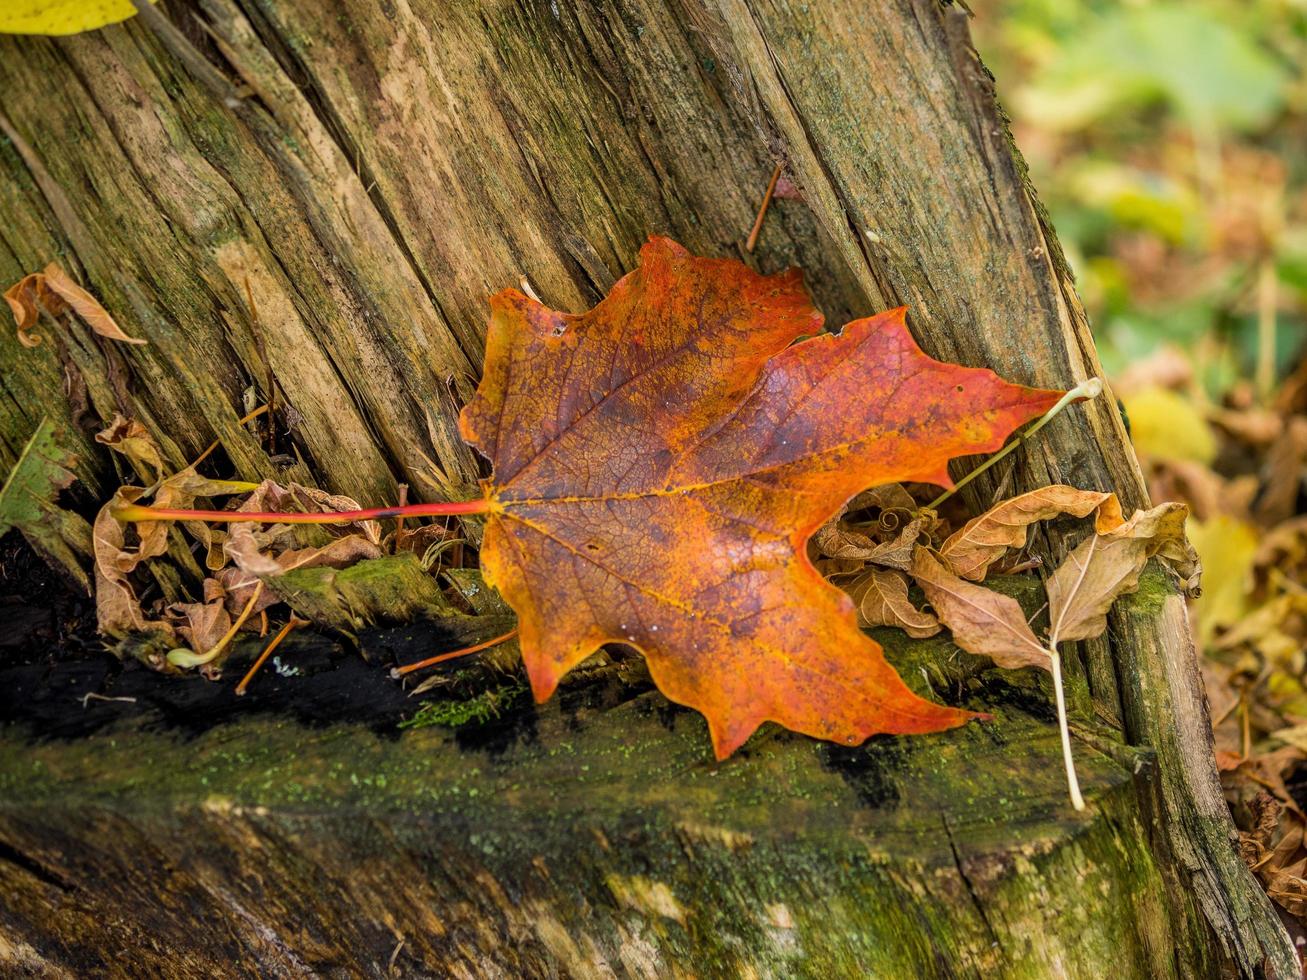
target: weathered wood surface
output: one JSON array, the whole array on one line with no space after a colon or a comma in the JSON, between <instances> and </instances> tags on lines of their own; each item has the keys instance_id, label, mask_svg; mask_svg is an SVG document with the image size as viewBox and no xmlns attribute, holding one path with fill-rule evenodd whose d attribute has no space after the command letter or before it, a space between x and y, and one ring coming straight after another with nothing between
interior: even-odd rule
<instances>
[{"instance_id":1,"label":"weathered wood surface","mask_svg":"<svg viewBox=\"0 0 1307 980\"><path fill-rule=\"evenodd\" d=\"M1195 907L1172 916L1164 868L1150 848L1139 802L1151 773L1151 754L1113 745L1108 731L1088 729L1078 751L1092 811L1076 816L1066 805L1047 676L1002 675L940 640L911 642L881 630L896 664L924 693L995 713L995 721L919 740L878 737L860 750L822 744L769 726L731 761L714 763L701 717L665 702L636 663L581 670L551 703L535 709L515 674L464 684L508 692L500 718L401 732L396 723L416 709L376 666L305 637L283 653L303 674L262 676L241 704L225 685L179 682L164 690L139 666L112 677L109 694L134 701L76 703L82 692L102 689L102 665L0 671L0 704L19 719L0 741L0 959L42 975L387 975L392 954L399 976L1097 976L1108 963L1123 977L1189 977L1215 973L1220 958ZM364 648L384 658L396 633L365 632ZM450 690L438 700L452 710L464 702ZM1039 591L1026 586L1023 598L1034 610Z\"/></svg>"},{"instance_id":2,"label":"weathered wood surface","mask_svg":"<svg viewBox=\"0 0 1307 980\"><path fill-rule=\"evenodd\" d=\"M626 268L648 233L667 233L697 252L740 255L766 271L798 263L831 323L903 302L926 350L1027 383L1064 387L1098 371L1090 334L1051 229L1044 223L958 9L925 0L874 3L687 0L562 3L342 2L329 12L303 0L201 0L165 6L199 53L250 92L232 105L205 88L139 21L68 39L0 38L0 279L10 281L59 257L149 346L114 348L78 330L29 352L0 331L0 466L9 463L44 412L72 420L87 487L103 495L116 478L85 432L120 410L149 426L179 465L217 437L232 468L246 479L281 472L238 424L246 389L269 396L245 288L248 279L299 477L372 501L390 500L399 480L424 493L422 453L435 457L457 484L475 479L476 462L453 435L453 419L476 376L486 295L525 276L550 305L578 310L592 304ZM1244 974L1294 970L1286 939L1262 893L1236 860L1204 734L1204 705L1178 599L1133 604L1073 665L1078 717L1117 728L1124 742L1153 749L1161 763L1130 782L1122 818L1101 811L1089 824L1100 835L1126 824L1145 828L1164 888L1152 895L1176 943L1211 946L1200 973L1223 961ZM1012 471L995 474L1007 492L1055 481L1117 490L1129 506L1143 500L1141 481L1110 397L1055 422ZM741 253L763 185L776 161L785 160L806 201L777 201L753 257ZM973 499L985 501L997 483L979 480Z\"/></svg>"}]
</instances>

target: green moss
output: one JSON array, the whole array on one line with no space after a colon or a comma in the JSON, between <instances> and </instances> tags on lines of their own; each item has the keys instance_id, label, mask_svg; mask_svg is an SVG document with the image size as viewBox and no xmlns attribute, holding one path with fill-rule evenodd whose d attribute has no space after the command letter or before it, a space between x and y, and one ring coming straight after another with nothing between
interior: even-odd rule
<instances>
[{"instance_id":1,"label":"green moss","mask_svg":"<svg viewBox=\"0 0 1307 980\"><path fill-rule=\"evenodd\" d=\"M527 691L527 684L520 682L484 691L464 701L433 700L423 704L415 714L398 725L402 729L418 729L433 726L456 728L472 723L483 723L500 716L503 710Z\"/></svg>"},{"instance_id":2,"label":"green moss","mask_svg":"<svg viewBox=\"0 0 1307 980\"><path fill-rule=\"evenodd\" d=\"M371 623L410 621L421 617L458 615L441 591L438 582L423 569L418 558L410 553L362 561L341 570L325 567L301 568L266 581L298 613L316 624L328 626L349 633Z\"/></svg>"},{"instance_id":3,"label":"green moss","mask_svg":"<svg viewBox=\"0 0 1307 980\"><path fill-rule=\"evenodd\" d=\"M1131 610L1143 614L1152 614L1160 611L1166 601L1178 593L1171 577L1157 561L1152 560L1141 574L1137 592L1123 598L1122 603L1129 603Z\"/></svg>"}]
</instances>

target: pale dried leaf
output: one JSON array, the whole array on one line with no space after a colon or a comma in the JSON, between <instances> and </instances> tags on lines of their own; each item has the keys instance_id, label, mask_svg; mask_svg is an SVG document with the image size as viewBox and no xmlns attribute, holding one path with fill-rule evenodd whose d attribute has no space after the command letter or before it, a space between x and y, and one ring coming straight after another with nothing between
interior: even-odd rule
<instances>
[{"instance_id":1,"label":"pale dried leaf","mask_svg":"<svg viewBox=\"0 0 1307 980\"><path fill-rule=\"evenodd\" d=\"M810 540L819 554L831 558L864 561L876 550L877 542L869 536L861 532L844 526L836 519L828 522L816 531Z\"/></svg>"},{"instance_id":2,"label":"pale dried leaf","mask_svg":"<svg viewBox=\"0 0 1307 980\"><path fill-rule=\"evenodd\" d=\"M56 263L50 263L43 272L45 285L68 304L94 332L109 339L130 344L146 344L145 340L126 335L95 297L80 286Z\"/></svg>"},{"instance_id":3,"label":"pale dried leaf","mask_svg":"<svg viewBox=\"0 0 1307 980\"><path fill-rule=\"evenodd\" d=\"M217 580L211 578L204 581L204 601L193 603L174 603L168 607L167 613L172 620L178 623L177 630L187 641L192 650L207 651L217 645L233 624L225 603L226 597L225 591Z\"/></svg>"},{"instance_id":4,"label":"pale dried leaf","mask_svg":"<svg viewBox=\"0 0 1307 980\"><path fill-rule=\"evenodd\" d=\"M998 666L1010 669L1033 666L1051 669L1050 655L1033 633L1020 606L1015 599L961 579L935 560L925 548L919 548L914 557L912 575L923 590L940 621L950 629L957 645L972 653L991 657Z\"/></svg>"},{"instance_id":5,"label":"pale dried leaf","mask_svg":"<svg viewBox=\"0 0 1307 980\"><path fill-rule=\"evenodd\" d=\"M920 538L937 522L933 515L925 515L913 519L892 538L879 544L867 558L871 563L907 572L911 567L913 554Z\"/></svg>"},{"instance_id":6,"label":"pale dried leaf","mask_svg":"<svg viewBox=\"0 0 1307 980\"><path fill-rule=\"evenodd\" d=\"M860 626L892 626L902 629L913 638L926 638L938 633L941 627L935 616L917 609L910 603L906 577L898 571L871 569L859 575L846 585L841 585L857 605Z\"/></svg>"},{"instance_id":7,"label":"pale dried leaf","mask_svg":"<svg viewBox=\"0 0 1307 980\"><path fill-rule=\"evenodd\" d=\"M127 457L144 479L157 480L162 476L165 466L161 453L153 437L139 422L117 414L107 428L95 435L95 441Z\"/></svg>"},{"instance_id":8,"label":"pale dried leaf","mask_svg":"<svg viewBox=\"0 0 1307 980\"><path fill-rule=\"evenodd\" d=\"M262 577L274 577L299 568L325 566L343 568L362 560L381 557L381 548L359 534L333 540L325 546L290 550L276 554L230 550L230 539L225 547L235 567L223 568L216 576L228 593L228 608L234 611L244 606ZM265 589L252 611L257 612L279 601L275 592ZM244 545L244 540L238 542L238 548Z\"/></svg>"},{"instance_id":9,"label":"pale dried leaf","mask_svg":"<svg viewBox=\"0 0 1307 980\"><path fill-rule=\"evenodd\" d=\"M127 549L124 525L112 517L112 510L137 502L144 493L144 488L126 486L119 488L112 499L100 510L93 527L93 552L95 560L95 593L98 630L111 635L122 635L128 632L150 629L160 630L172 634L172 628L166 623L147 620L127 576L140 562L161 552L143 552L141 548Z\"/></svg>"},{"instance_id":10,"label":"pale dried leaf","mask_svg":"<svg viewBox=\"0 0 1307 980\"><path fill-rule=\"evenodd\" d=\"M957 575L975 581L982 580L991 564L1003 556L1008 549L1026 547L1028 525L1064 514L1083 517L1098 509L1112 494L1083 490L1063 485L1054 485L1035 490L999 503L983 514L971 520L946 540L940 550L940 556Z\"/></svg>"},{"instance_id":11,"label":"pale dried leaf","mask_svg":"<svg viewBox=\"0 0 1307 980\"><path fill-rule=\"evenodd\" d=\"M1118 597L1136 590L1140 574L1149 559L1156 555L1174 568L1188 588L1195 584L1201 567L1196 554L1184 535L1184 524L1188 511L1184 504L1166 503L1148 510L1138 511L1126 522L1104 521L1102 510L1096 531L1072 551L1047 582L1050 613L1050 644L1093 638L1105 631L1107 612Z\"/></svg>"},{"instance_id":12,"label":"pale dried leaf","mask_svg":"<svg viewBox=\"0 0 1307 980\"><path fill-rule=\"evenodd\" d=\"M917 505L900 484L891 484L859 493L838 513L817 531L810 540L819 555L829 558L871 562L903 571L910 567L912 550L919 538L930 531L938 522L933 512L909 518L906 524L900 525L904 516L912 514ZM879 526L865 527L851 527L841 521L848 512L877 508L882 511Z\"/></svg>"},{"instance_id":13,"label":"pale dried leaf","mask_svg":"<svg viewBox=\"0 0 1307 980\"><path fill-rule=\"evenodd\" d=\"M41 337L27 333L39 320L39 309L37 297L37 291L40 274L29 274L15 283L5 291L4 296L9 305L17 326L17 338L23 346L31 348L39 345Z\"/></svg>"}]
</instances>

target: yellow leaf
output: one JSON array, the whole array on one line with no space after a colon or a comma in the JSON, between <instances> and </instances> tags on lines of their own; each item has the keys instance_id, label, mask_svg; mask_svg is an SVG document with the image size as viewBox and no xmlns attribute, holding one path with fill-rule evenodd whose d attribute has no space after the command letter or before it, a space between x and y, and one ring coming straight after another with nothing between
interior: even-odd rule
<instances>
[{"instance_id":1,"label":"yellow leaf","mask_svg":"<svg viewBox=\"0 0 1307 980\"><path fill-rule=\"evenodd\" d=\"M1249 610L1247 591L1251 584L1251 575L1258 542L1257 530L1245 522L1223 515L1218 515L1206 521L1192 521L1189 531L1190 541L1198 552L1205 570L1201 595L1194 603L1201 641L1207 643L1218 628L1232 625L1240 621Z\"/></svg>"},{"instance_id":2,"label":"yellow leaf","mask_svg":"<svg viewBox=\"0 0 1307 980\"><path fill-rule=\"evenodd\" d=\"M131 0L4 0L0 5L0 34L69 35L91 30L123 21L135 15L137 11Z\"/></svg>"},{"instance_id":3,"label":"yellow leaf","mask_svg":"<svg viewBox=\"0 0 1307 980\"><path fill-rule=\"evenodd\" d=\"M1170 390L1154 387L1136 392L1123 400L1129 421L1132 440L1139 456L1155 459L1188 460L1209 464L1216 456L1217 446L1211 428L1201 413L1190 401Z\"/></svg>"}]
</instances>

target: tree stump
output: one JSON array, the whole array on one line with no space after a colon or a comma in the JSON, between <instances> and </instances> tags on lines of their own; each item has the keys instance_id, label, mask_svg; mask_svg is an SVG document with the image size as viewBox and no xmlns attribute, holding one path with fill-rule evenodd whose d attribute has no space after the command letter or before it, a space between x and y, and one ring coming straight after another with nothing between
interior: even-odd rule
<instances>
[{"instance_id":1,"label":"tree stump","mask_svg":"<svg viewBox=\"0 0 1307 980\"><path fill-rule=\"evenodd\" d=\"M699 254L735 255L767 273L796 263L831 324L900 304L928 353L1043 387L1067 387L1099 372L1087 320L958 8L928 0L858 4L837 0L641 0L339 3L328 13L306 0L167 0L168 33L145 18L71 38L0 38L0 281L61 261L147 346L116 347L74 325L31 351L1 333L0 466L9 467L44 414L64 422L88 493L104 499L118 480L89 434L118 412L141 421L180 466L214 439L239 478L295 478L380 504L403 482L432 500L425 458L437 461L449 492L474 485L479 463L457 438L454 419L477 378L487 295L525 278L551 307L580 310L596 303L651 233L667 234ZM1295 975L1297 961L1269 903L1239 860L1211 757L1205 705L1182 599L1158 572L1114 613L1110 633L1067 658L1089 812L1068 810L1044 680L965 668L946 643L886 641L905 677L937 697L996 712L996 723L842 750L769 729L725 765L712 764L701 719L671 707L624 667L584 672L550 706L514 698L494 724L395 732L409 705L355 654L333 656L323 678L346 672L377 706L371 722L347 696L305 713L289 693L266 712L231 708L220 725L176 728L191 700L141 672L137 703L89 702L82 725L23 706L84 693L98 678L29 677L0 740L0 961L36 975L364 972L557 975L1101 975ZM1144 488L1112 398L1063 415L1008 468L973 483L972 503L1054 482L1117 491L1128 509L1144 503ZM288 457L271 458L237 420L275 392ZM769 174L780 163L804 198L774 202L754 254L742 249ZM1066 549L1056 529L1035 545L1048 558ZM329 725L332 704L355 714Z\"/></svg>"}]
</instances>

